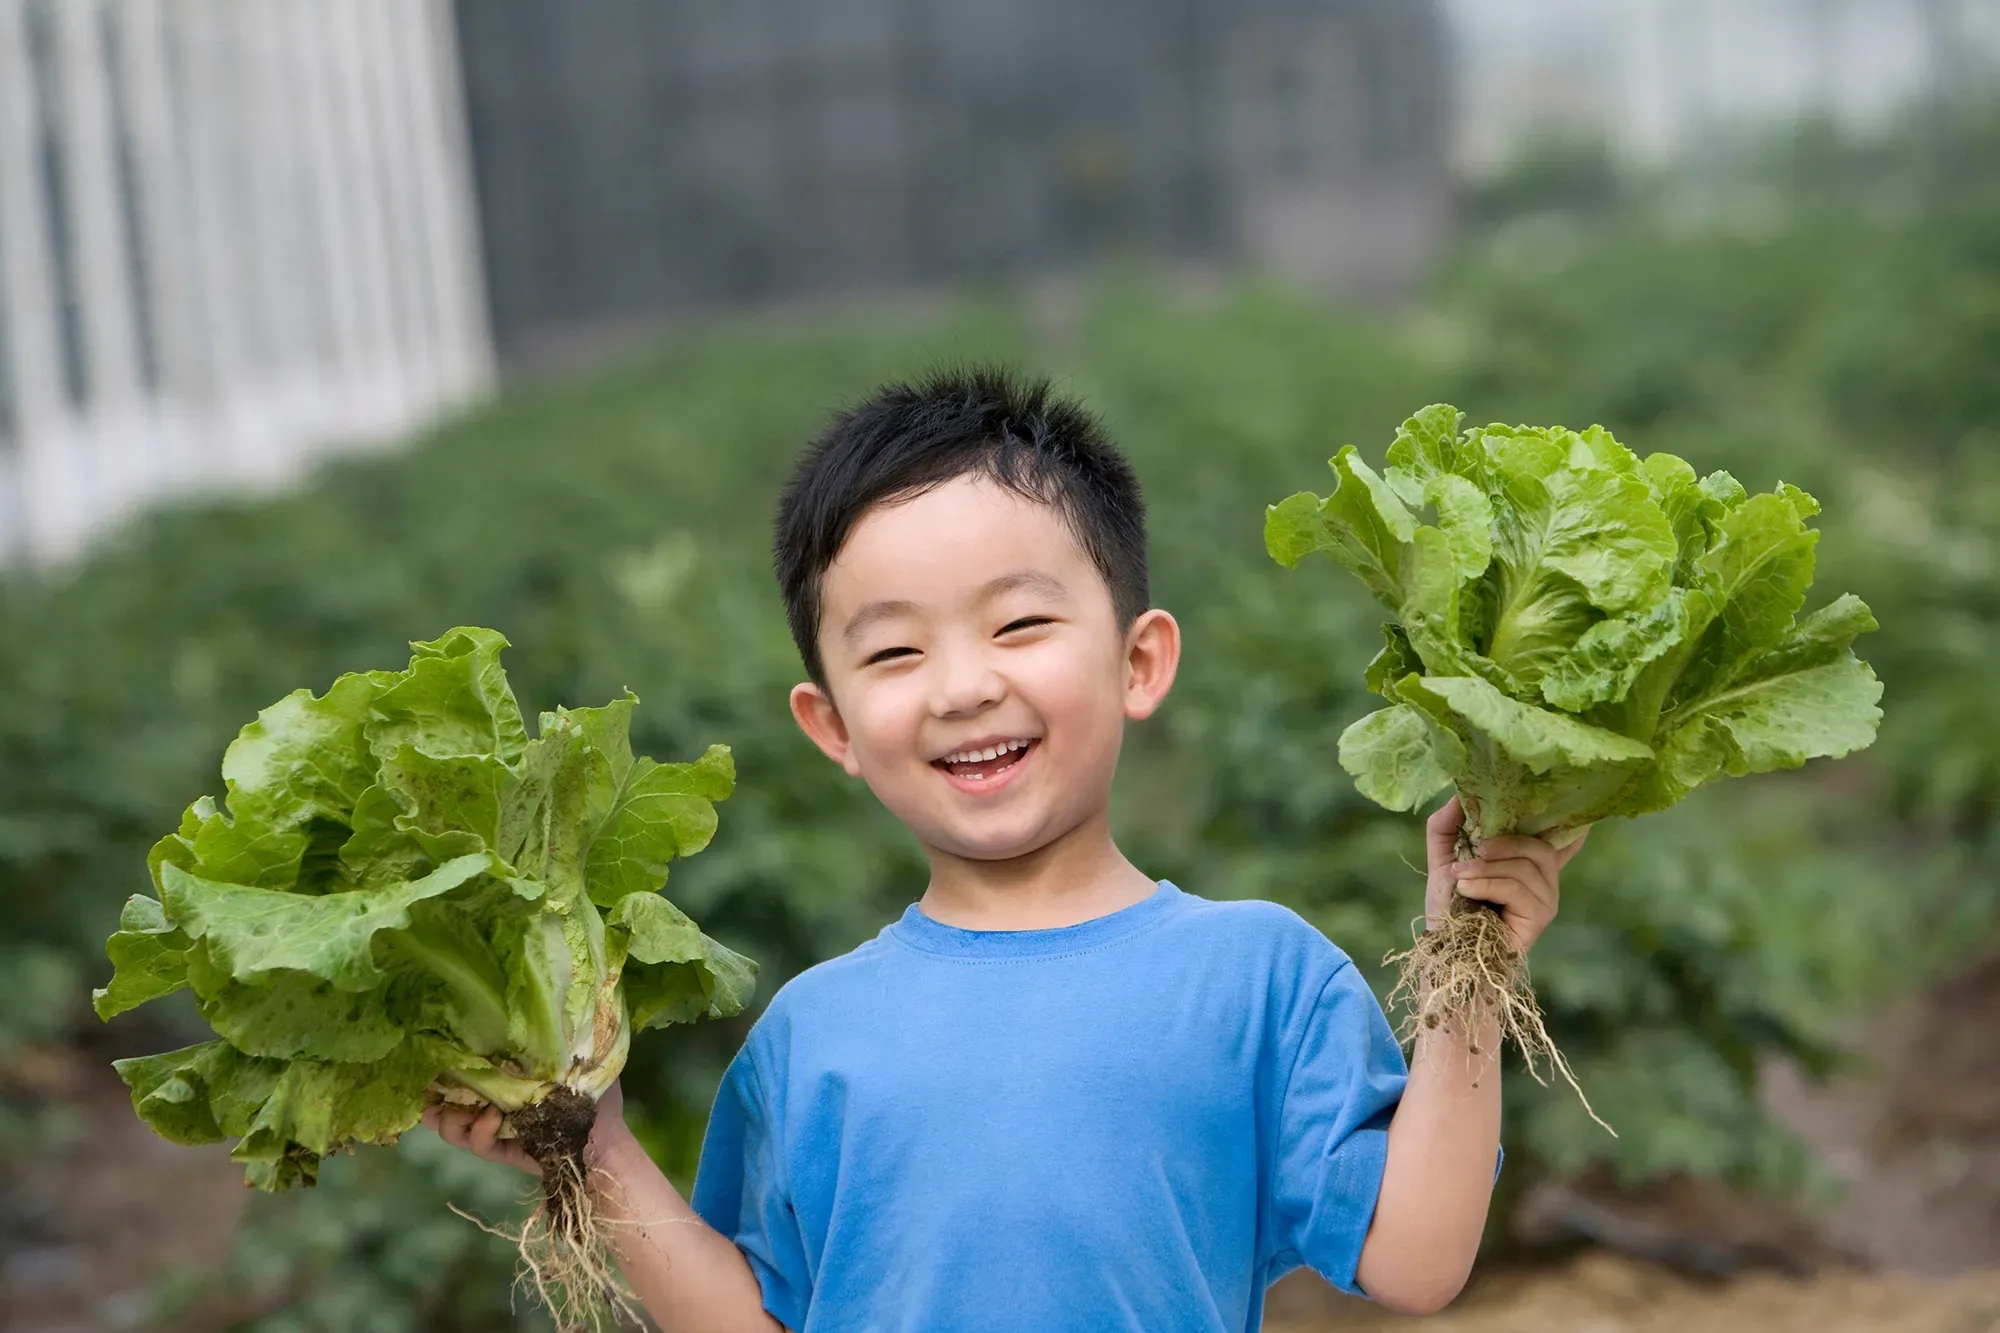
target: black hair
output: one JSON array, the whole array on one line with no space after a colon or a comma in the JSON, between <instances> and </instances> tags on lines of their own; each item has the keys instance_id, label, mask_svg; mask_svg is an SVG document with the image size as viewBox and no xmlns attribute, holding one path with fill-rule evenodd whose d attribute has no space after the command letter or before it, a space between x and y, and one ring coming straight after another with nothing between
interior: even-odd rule
<instances>
[{"instance_id":1,"label":"black hair","mask_svg":"<svg viewBox=\"0 0 2000 1333\"><path fill-rule=\"evenodd\" d=\"M1135 474L1094 416L1076 401L1057 395L1046 378L1022 378L998 367L940 369L916 382L887 385L836 417L803 452L781 497L774 531L773 560L791 631L810 678L826 684L817 639L822 613L822 578L863 516L875 506L912 497L963 476L978 475L1058 512L1106 582L1121 629L1126 628L1149 606L1144 505Z\"/></svg>"}]
</instances>

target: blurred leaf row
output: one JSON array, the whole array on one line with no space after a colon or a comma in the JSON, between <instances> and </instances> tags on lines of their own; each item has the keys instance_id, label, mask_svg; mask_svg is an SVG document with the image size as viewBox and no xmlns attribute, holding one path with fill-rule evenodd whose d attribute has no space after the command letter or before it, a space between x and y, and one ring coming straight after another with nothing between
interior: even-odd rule
<instances>
[{"instance_id":1,"label":"blurred leaf row","mask_svg":"<svg viewBox=\"0 0 2000 1333\"><path fill-rule=\"evenodd\" d=\"M0 583L0 1045L85 1042L95 1056L196 1038L193 1012L96 1031L85 1003L121 900L144 885L144 851L195 794L217 791L221 749L255 710L292 688L403 660L405 643L462 622L497 626L514 641L507 668L528 711L636 690L635 749L666 760L729 742L741 776L711 851L675 870L671 892L712 934L762 960L765 996L796 970L858 944L922 890L922 862L908 836L795 733L782 700L799 672L766 563L770 512L787 459L835 405L942 359L1001 358L1054 373L1103 413L1139 468L1149 498L1157 600L1183 618L1188 658L1170 707L1131 737L1118 813L1122 841L1143 866L1205 896L1266 896L1294 904L1366 966L1406 939L1421 899L1419 826L1361 799L1334 760L1335 737L1371 705L1361 686L1378 614L1331 565L1287 574L1262 553L1261 505L1324 479L1324 459L1345 442L1376 458L1403 415L1442 398L1480 419L1606 425L1641 453L1663 448L1762 488L1792 480L1825 503L1815 605L1846 589L1870 601L1884 627L1857 645L1887 684L1880 744L1859 758L1715 790L1649 822L1601 828L1534 963L1553 1029L1618 1139L1593 1131L1570 1096L1511 1079L1508 1184L1605 1169L1630 1182L1677 1170L1778 1190L1800 1185L1810 1164L1756 1106L1755 1068L1773 1052L1825 1069L1851 1016L1993 937L2000 802L2000 364L2000 113L1933 112L1877 142L1810 131L1665 180L1625 177L1586 146L1558 146L1470 200L1471 233L1412 311L1361 314L1251 281L1201 298L1170 296L1138 274L1101 279L1058 329L1004 298L968 301L947 320L708 332L586 379L518 391L398 454L333 466L306 494L163 510L60 576ZM333 1165L315 1196L263 1201L223 1281L246 1328L494 1328L506 1315L511 1250L444 1210L446 1200L495 1220L514 1206L513 1182L427 1141ZM652 1148L685 1183L715 1081L743 1031L734 1023L641 1037L625 1085ZM38 1107L16 1102L0 1156L35 1152Z\"/></svg>"}]
</instances>

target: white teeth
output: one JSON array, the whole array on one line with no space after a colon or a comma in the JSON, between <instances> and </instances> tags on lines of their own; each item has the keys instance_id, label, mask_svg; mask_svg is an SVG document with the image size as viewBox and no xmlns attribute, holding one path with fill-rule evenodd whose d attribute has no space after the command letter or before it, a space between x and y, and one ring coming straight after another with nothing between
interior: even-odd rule
<instances>
[{"instance_id":1,"label":"white teeth","mask_svg":"<svg viewBox=\"0 0 2000 1333\"><path fill-rule=\"evenodd\" d=\"M1025 749L1031 742L1027 740L1012 740L998 745L978 750L963 751L946 756L942 762L955 763L986 762L1015 751Z\"/></svg>"}]
</instances>

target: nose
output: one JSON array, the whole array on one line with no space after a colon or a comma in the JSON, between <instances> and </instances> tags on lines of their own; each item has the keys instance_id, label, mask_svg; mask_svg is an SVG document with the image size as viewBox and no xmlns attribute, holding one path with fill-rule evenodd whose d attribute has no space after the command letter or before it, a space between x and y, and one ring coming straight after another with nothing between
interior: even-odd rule
<instances>
[{"instance_id":1,"label":"nose","mask_svg":"<svg viewBox=\"0 0 2000 1333\"><path fill-rule=\"evenodd\" d=\"M932 653L933 681L931 707L934 715L942 717L977 713L1000 701L1005 696L1005 684L987 654L981 651L979 645L962 644L954 646L940 645Z\"/></svg>"}]
</instances>

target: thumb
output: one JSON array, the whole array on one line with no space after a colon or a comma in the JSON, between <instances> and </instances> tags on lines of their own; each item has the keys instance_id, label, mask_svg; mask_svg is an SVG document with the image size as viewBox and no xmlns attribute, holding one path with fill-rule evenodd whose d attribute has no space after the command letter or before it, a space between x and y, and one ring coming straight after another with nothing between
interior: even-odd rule
<instances>
[{"instance_id":1,"label":"thumb","mask_svg":"<svg viewBox=\"0 0 2000 1333\"><path fill-rule=\"evenodd\" d=\"M1455 861L1459 834L1463 821L1463 808L1459 797L1455 793L1447 803L1432 814L1426 821L1426 842L1429 867L1434 873Z\"/></svg>"}]
</instances>

